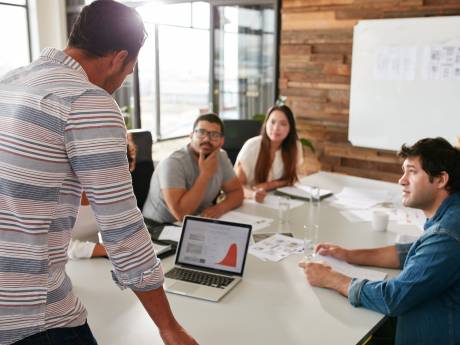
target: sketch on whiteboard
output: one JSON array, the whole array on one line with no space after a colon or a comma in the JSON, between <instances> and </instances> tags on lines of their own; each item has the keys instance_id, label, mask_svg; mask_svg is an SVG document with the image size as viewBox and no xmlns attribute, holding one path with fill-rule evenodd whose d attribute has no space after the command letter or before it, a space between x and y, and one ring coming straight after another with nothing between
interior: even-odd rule
<instances>
[{"instance_id":1,"label":"sketch on whiteboard","mask_svg":"<svg viewBox=\"0 0 460 345\"><path fill-rule=\"evenodd\" d=\"M452 42L447 44L427 46L425 47L424 58L425 61L423 69L423 79L428 80L443 80L447 81L452 80L460 80L460 42Z\"/></svg>"},{"instance_id":2,"label":"sketch on whiteboard","mask_svg":"<svg viewBox=\"0 0 460 345\"><path fill-rule=\"evenodd\" d=\"M377 52L374 67L374 78L377 80L414 80L416 75L417 51L417 46L388 46L386 47L380 47Z\"/></svg>"}]
</instances>

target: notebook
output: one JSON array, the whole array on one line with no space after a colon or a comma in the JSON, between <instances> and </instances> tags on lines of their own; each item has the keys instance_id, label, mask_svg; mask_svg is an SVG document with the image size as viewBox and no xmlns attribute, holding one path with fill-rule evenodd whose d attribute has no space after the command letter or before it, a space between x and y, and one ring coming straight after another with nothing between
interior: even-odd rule
<instances>
[{"instance_id":1,"label":"notebook","mask_svg":"<svg viewBox=\"0 0 460 345\"><path fill-rule=\"evenodd\" d=\"M240 282L242 278L246 260L252 227L251 225L193 216L186 216L183 223L182 233L178 246L174 267L165 274L165 291L206 300L217 302Z\"/></svg>"},{"instance_id":2,"label":"notebook","mask_svg":"<svg viewBox=\"0 0 460 345\"><path fill-rule=\"evenodd\" d=\"M311 194L310 193L311 187L307 186L299 185L295 185L297 186L287 186L276 189L275 194L282 195L287 195L291 197L296 199L307 200L309 199ZM320 200L324 200L323 199L333 195L332 191L325 189L321 188L319 196L320 196Z\"/></svg>"}]
</instances>

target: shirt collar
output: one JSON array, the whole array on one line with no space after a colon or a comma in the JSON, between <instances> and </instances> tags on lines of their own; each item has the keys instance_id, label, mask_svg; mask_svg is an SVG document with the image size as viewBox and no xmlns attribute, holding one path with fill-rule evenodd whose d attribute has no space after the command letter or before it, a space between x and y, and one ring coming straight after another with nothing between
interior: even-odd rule
<instances>
[{"instance_id":1,"label":"shirt collar","mask_svg":"<svg viewBox=\"0 0 460 345\"><path fill-rule=\"evenodd\" d=\"M88 76L82 66L73 58L62 51L54 48L46 48L41 51L40 56L42 58L53 60L81 73L85 78L85 79L89 80Z\"/></svg>"},{"instance_id":2,"label":"shirt collar","mask_svg":"<svg viewBox=\"0 0 460 345\"><path fill-rule=\"evenodd\" d=\"M434 224L441 220L448 208L450 208L453 204L457 204L460 203L460 192L457 192L450 195L443 201L433 217L428 219L427 220L424 225L425 230L430 227Z\"/></svg>"}]
</instances>

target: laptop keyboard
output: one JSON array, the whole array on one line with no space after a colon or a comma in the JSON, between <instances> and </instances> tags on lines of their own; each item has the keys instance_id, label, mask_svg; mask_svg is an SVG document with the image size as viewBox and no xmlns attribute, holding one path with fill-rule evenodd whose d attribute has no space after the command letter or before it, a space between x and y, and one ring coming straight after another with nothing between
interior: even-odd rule
<instances>
[{"instance_id":1,"label":"laptop keyboard","mask_svg":"<svg viewBox=\"0 0 460 345\"><path fill-rule=\"evenodd\" d=\"M196 271L176 267L171 270L164 275L167 277L173 279L185 281L218 288L224 288L230 284L234 279L233 278L217 275Z\"/></svg>"}]
</instances>

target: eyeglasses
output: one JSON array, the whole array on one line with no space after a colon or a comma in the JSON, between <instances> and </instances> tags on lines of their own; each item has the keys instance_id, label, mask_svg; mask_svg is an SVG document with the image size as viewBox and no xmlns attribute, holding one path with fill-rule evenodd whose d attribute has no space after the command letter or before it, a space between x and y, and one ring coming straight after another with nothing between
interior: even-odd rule
<instances>
[{"instance_id":1,"label":"eyeglasses","mask_svg":"<svg viewBox=\"0 0 460 345\"><path fill-rule=\"evenodd\" d=\"M194 132L199 139L202 139L206 137L207 136L212 140L217 140L221 138L222 137L222 133L215 131L207 131L207 130L200 128L198 128L194 130Z\"/></svg>"}]
</instances>

